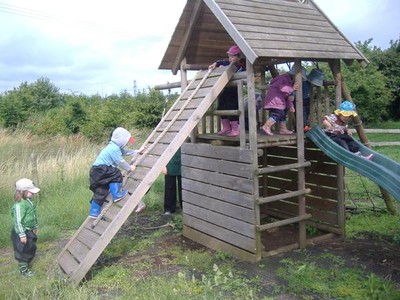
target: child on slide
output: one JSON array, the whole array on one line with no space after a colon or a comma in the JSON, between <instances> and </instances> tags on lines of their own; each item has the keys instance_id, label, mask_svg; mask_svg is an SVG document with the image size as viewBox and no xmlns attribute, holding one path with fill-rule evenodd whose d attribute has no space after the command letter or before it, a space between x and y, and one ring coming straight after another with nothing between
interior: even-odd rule
<instances>
[{"instance_id":1,"label":"child on slide","mask_svg":"<svg viewBox=\"0 0 400 300\"><path fill-rule=\"evenodd\" d=\"M324 131L331 139L342 147L348 150L358 156L360 156L368 160L372 160L374 156L372 153L366 156L362 156L359 145L353 138L350 131L348 131L348 123L351 117L357 116L355 109L355 105L349 101L346 100L340 104L339 109L336 109L333 114L327 115L324 117L323 122Z\"/></svg>"}]
</instances>

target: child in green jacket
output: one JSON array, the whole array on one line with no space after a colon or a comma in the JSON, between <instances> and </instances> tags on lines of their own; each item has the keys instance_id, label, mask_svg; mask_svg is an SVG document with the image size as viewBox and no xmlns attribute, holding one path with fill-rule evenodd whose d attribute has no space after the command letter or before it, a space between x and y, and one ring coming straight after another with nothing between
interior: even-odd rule
<instances>
[{"instance_id":1,"label":"child in green jacket","mask_svg":"<svg viewBox=\"0 0 400 300\"><path fill-rule=\"evenodd\" d=\"M27 277L31 277L35 274L30 270L29 265L35 256L37 247L36 247L38 228L35 204L31 200L32 196L40 191L30 179L22 178L16 182L15 204L13 205L11 214L13 221L13 227L11 231L11 239L13 244L15 259L18 261L20 274Z\"/></svg>"}]
</instances>

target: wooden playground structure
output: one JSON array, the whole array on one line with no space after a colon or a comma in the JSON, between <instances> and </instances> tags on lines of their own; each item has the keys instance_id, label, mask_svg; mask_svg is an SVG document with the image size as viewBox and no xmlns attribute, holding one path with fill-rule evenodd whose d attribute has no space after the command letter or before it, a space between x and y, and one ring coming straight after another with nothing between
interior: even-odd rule
<instances>
[{"instance_id":1,"label":"wooden playground structure","mask_svg":"<svg viewBox=\"0 0 400 300\"><path fill-rule=\"evenodd\" d=\"M304 136L303 130L297 130L295 135L260 136L256 115L260 113L259 120L265 121L265 113L255 111L255 91L265 94L267 89L266 71L273 77L277 75L276 64L294 64L296 71L296 81L302 81L301 64L311 62L329 65L333 75L333 81L315 89L311 96L312 107L317 107L312 113L315 123L345 99L351 100L340 70L341 61L349 64L357 61L364 64L368 61L340 32L312 0L188 0L184 9L160 65L160 69L169 69L174 74L180 73L181 79L178 84L159 85L158 89L181 87L181 94L145 142L147 150L133 161L137 168L135 172L125 174L125 186L131 196L111 206L95 227L91 226L93 220L87 219L71 239L57 259L62 270L74 283L79 283L146 193L178 148L182 148L182 167L184 236L215 250L228 251L238 258L255 262L266 256L293 249L305 247L308 243L334 236L344 237L345 216L344 195L344 168L333 161ZM210 63L226 56L226 50L233 44L238 45L246 58L246 72L236 73L233 65L208 71ZM215 100L226 86L236 86L239 96L239 109L235 111L216 111ZM240 133L239 137L225 137L217 135L222 115L239 115ZM296 101L295 128L303 128L302 101ZM355 124L359 135L363 136L361 121L356 119ZM188 71L196 71L195 75L189 82ZM296 93L296 99L302 99L302 89ZM249 129L245 131L245 115L249 121ZM248 110L244 110L246 97ZM334 99L329 98L333 91ZM308 234L317 231L317 235Z\"/></svg>"}]
</instances>

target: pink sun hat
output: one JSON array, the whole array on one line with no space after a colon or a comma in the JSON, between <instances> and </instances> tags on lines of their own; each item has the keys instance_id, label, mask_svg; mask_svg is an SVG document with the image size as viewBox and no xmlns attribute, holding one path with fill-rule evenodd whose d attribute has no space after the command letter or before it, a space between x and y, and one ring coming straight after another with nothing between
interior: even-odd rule
<instances>
[{"instance_id":1,"label":"pink sun hat","mask_svg":"<svg viewBox=\"0 0 400 300\"><path fill-rule=\"evenodd\" d=\"M234 56L239 55L241 54L241 50L240 49L237 45L232 45L234 46L231 46L227 52L228 55Z\"/></svg>"}]
</instances>

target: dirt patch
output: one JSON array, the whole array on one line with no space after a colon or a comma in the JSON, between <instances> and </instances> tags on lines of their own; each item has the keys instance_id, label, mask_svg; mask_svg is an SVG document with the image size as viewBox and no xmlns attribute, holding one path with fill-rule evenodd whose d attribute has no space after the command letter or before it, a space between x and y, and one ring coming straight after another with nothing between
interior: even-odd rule
<instances>
[{"instance_id":1,"label":"dirt patch","mask_svg":"<svg viewBox=\"0 0 400 300\"><path fill-rule=\"evenodd\" d=\"M258 277L262 280L261 295L272 295L275 287L285 285L284 281L275 275L278 268L282 266L281 259L288 258L299 261L313 257L320 257L327 253L339 257L344 262L344 267L364 268L366 273L373 273L382 278L392 281L396 287L400 289L400 255L399 246L384 240L378 240L371 236L364 239L354 239L343 241L339 239L333 239L325 240L309 246L305 249L289 251L278 255L265 258L256 263L249 263L241 261L232 260L235 268L250 278ZM201 250L206 251L215 256L215 252L182 236L180 230L174 227L173 216L157 215L153 213L144 213L137 217L130 217L118 234L116 239L127 236L137 240L145 238L161 228L165 231L161 237L154 240L153 244L145 250L115 258L113 262L136 268L138 264L146 264L146 268L140 269L140 275L178 273L181 268L172 262L174 258L164 249L171 249L177 246L184 250ZM280 295L277 299L297 299L289 295ZM323 267L324 262L319 261L318 265ZM111 263L103 261L104 264ZM330 267L327 263L326 268Z\"/></svg>"}]
</instances>

